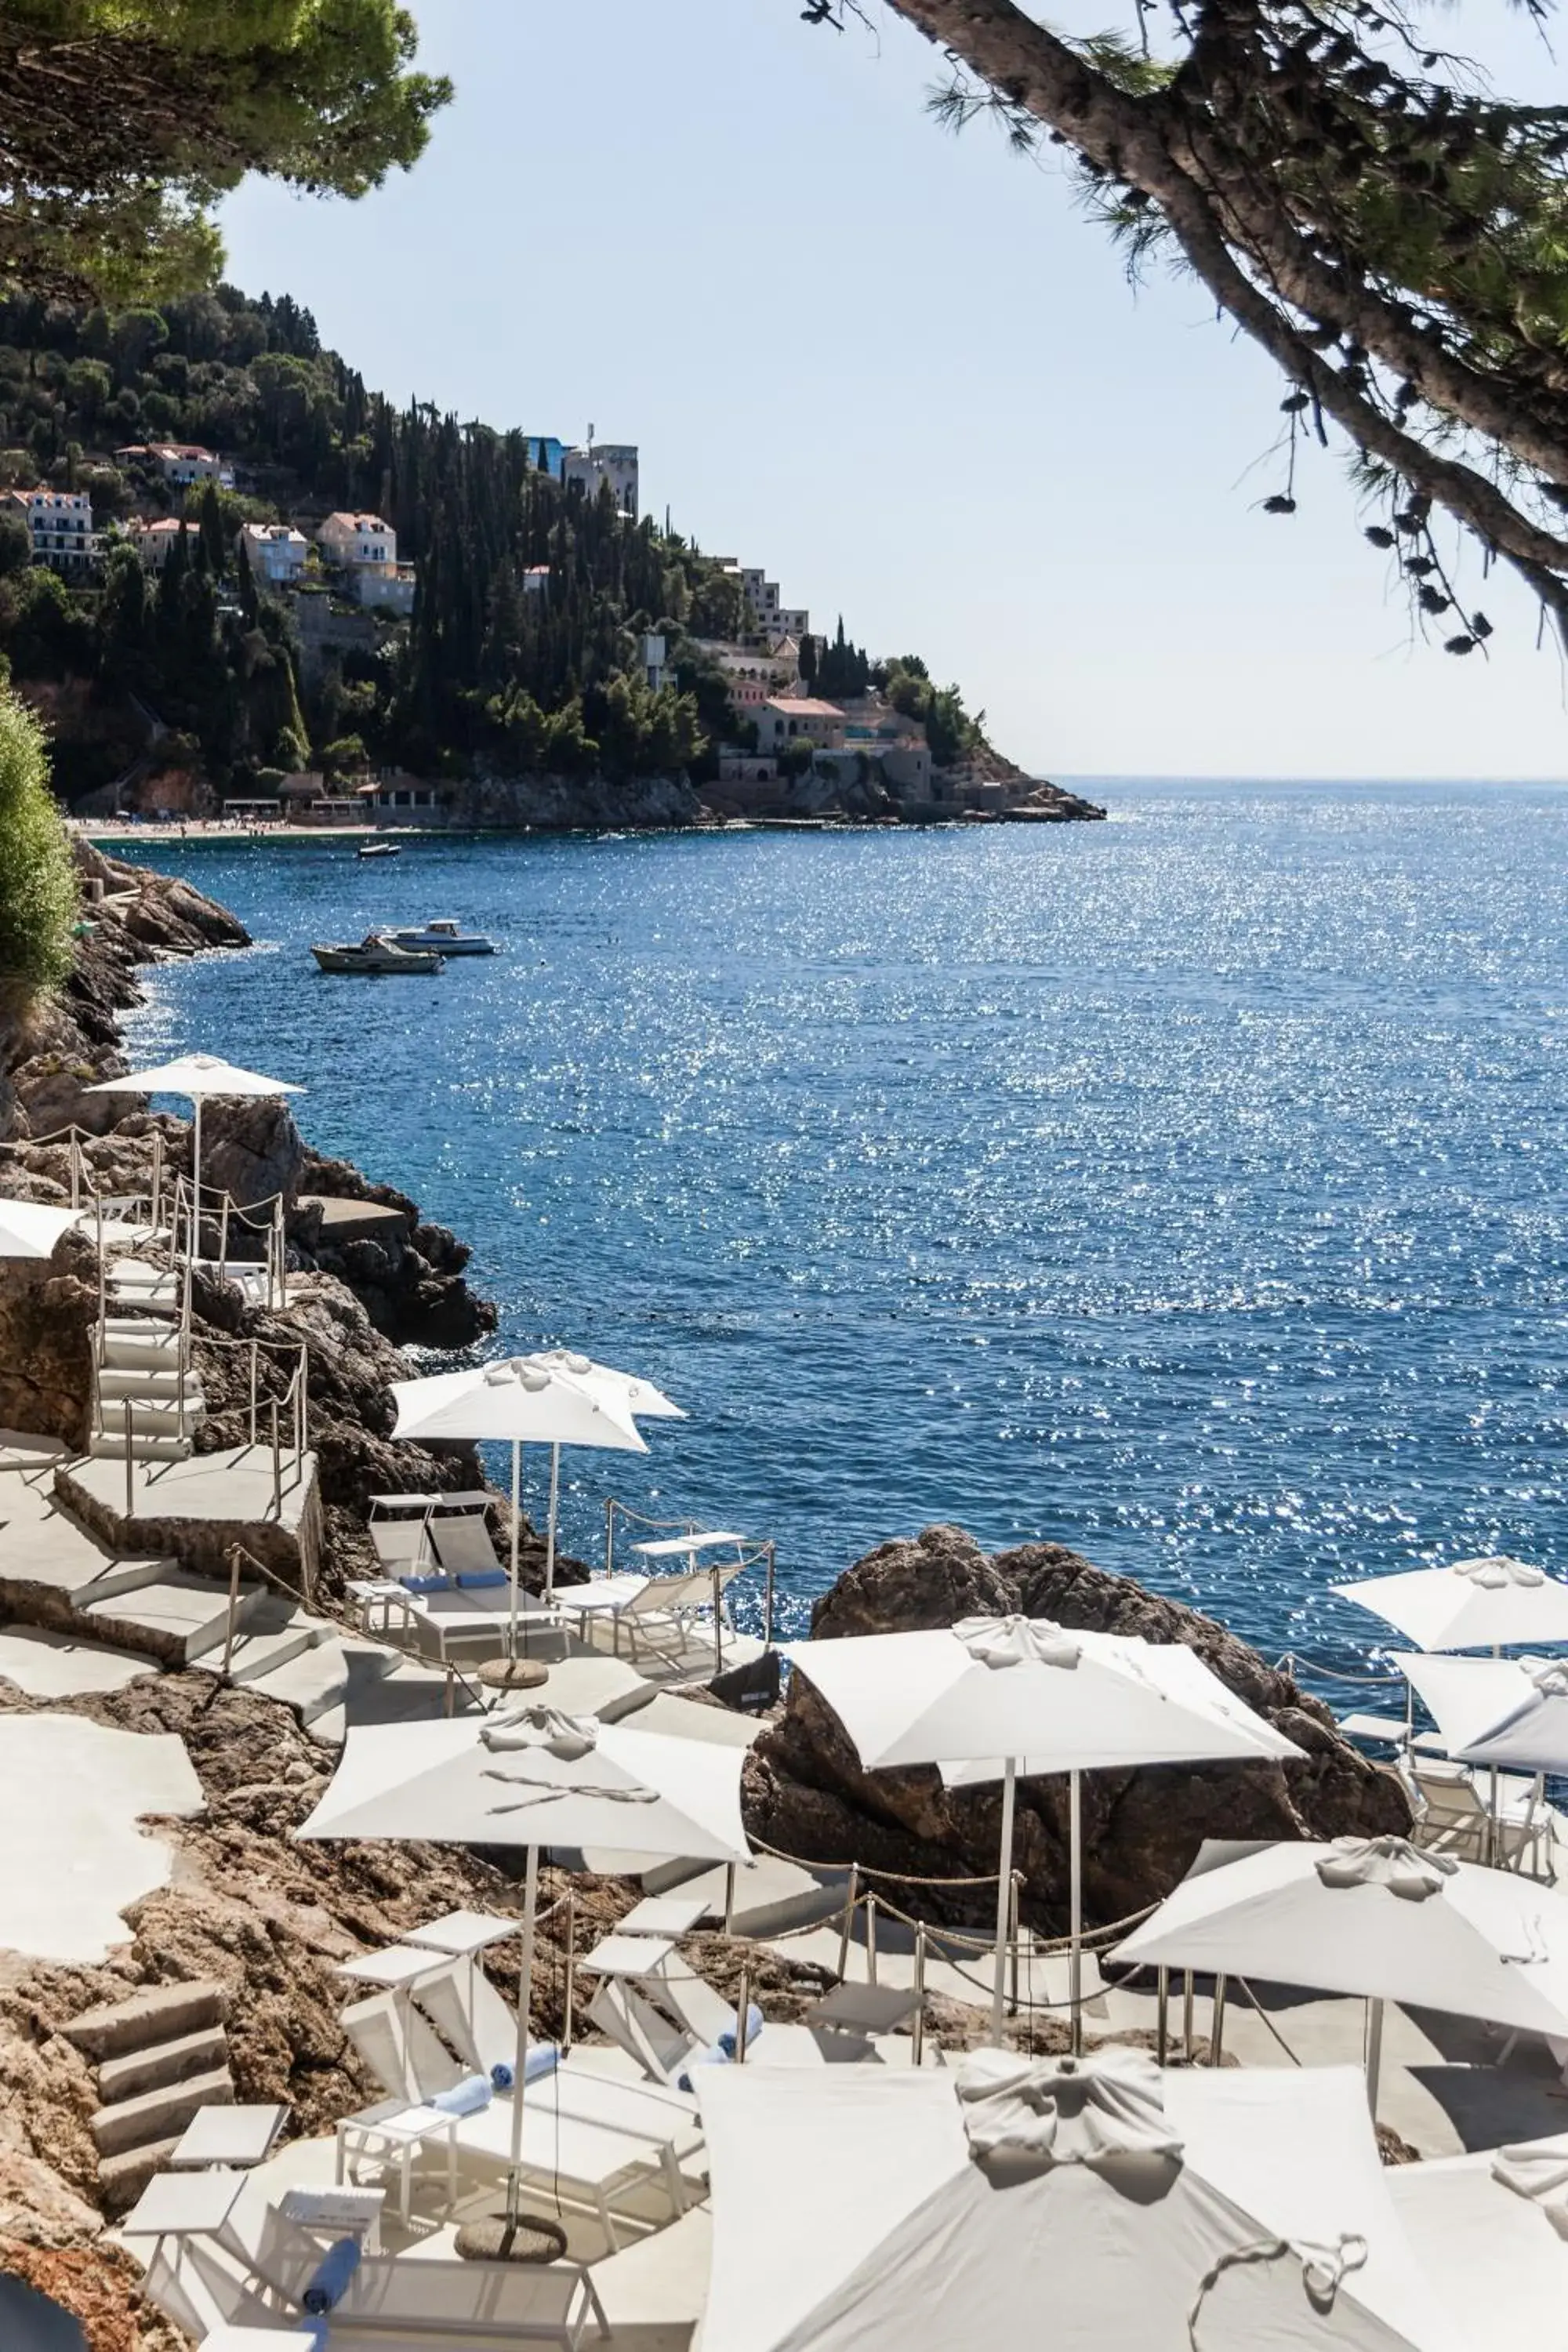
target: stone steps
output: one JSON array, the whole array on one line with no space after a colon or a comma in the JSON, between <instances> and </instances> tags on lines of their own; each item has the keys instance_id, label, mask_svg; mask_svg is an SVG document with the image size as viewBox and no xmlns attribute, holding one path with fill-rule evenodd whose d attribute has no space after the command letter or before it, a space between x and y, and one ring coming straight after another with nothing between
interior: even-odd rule
<instances>
[{"instance_id":1,"label":"stone steps","mask_svg":"<svg viewBox=\"0 0 1568 2352\"><path fill-rule=\"evenodd\" d=\"M174 1349L168 1369L159 1364L139 1364L125 1366L103 1366L98 1373L98 1391L101 1401L136 1403L156 1402L179 1402L183 1397L185 1402L201 1399L200 1387L190 1374L182 1379Z\"/></svg>"},{"instance_id":2,"label":"stone steps","mask_svg":"<svg viewBox=\"0 0 1568 2352\"><path fill-rule=\"evenodd\" d=\"M83 1584L71 1590L69 1597L73 1609L84 1612L92 1602L111 1600L168 1576L178 1564L166 1557L107 1557L102 1568Z\"/></svg>"},{"instance_id":3,"label":"stone steps","mask_svg":"<svg viewBox=\"0 0 1568 2352\"><path fill-rule=\"evenodd\" d=\"M357 1725L432 1720L446 1714L447 1677L444 1669L402 1660L377 1679L372 1687L355 1690L351 1718ZM323 1746L341 1747L346 1739L351 1715L345 1699L311 1715L306 1725L312 1738ZM475 1706L460 1682L455 1685L454 1706L458 1714L469 1714Z\"/></svg>"},{"instance_id":4,"label":"stone steps","mask_svg":"<svg viewBox=\"0 0 1568 2352\"><path fill-rule=\"evenodd\" d=\"M254 1620L234 1646L228 1677L234 1685L256 1685L330 1638L325 1622L309 1618L301 1612L295 1612L285 1622L271 1627Z\"/></svg>"},{"instance_id":5,"label":"stone steps","mask_svg":"<svg viewBox=\"0 0 1568 2352\"><path fill-rule=\"evenodd\" d=\"M357 1691L387 1679L398 1671L401 1663L399 1654L369 1640L329 1633L325 1639L271 1671L257 1676L248 1685L256 1692L289 1706L306 1729L333 1710L342 1710L352 1689Z\"/></svg>"},{"instance_id":6,"label":"stone steps","mask_svg":"<svg viewBox=\"0 0 1568 2352\"><path fill-rule=\"evenodd\" d=\"M89 2120L89 2128L100 2158L122 2155L179 2136L205 2105L234 2104L235 2089L226 2061L226 2040L223 2065L139 2095L102 2105Z\"/></svg>"},{"instance_id":7,"label":"stone steps","mask_svg":"<svg viewBox=\"0 0 1568 2352\"><path fill-rule=\"evenodd\" d=\"M160 1574L110 1598L90 1600L81 1612L102 1636L115 1645L142 1651L177 1670L222 1648L228 1630L228 1597L225 1587L165 1562ZM236 1614L237 1627L246 1625L267 1601L266 1588L255 1582L241 1585Z\"/></svg>"},{"instance_id":8,"label":"stone steps","mask_svg":"<svg viewBox=\"0 0 1568 2352\"><path fill-rule=\"evenodd\" d=\"M101 2059L99 2067L99 2089L106 2107L185 2082L192 2078L227 2068L227 2045L224 2025L216 2022L147 2048Z\"/></svg>"},{"instance_id":9,"label":"stone steps","mask_svg":"<svg viewBox=\"0 0 1568 2352\"><path fill-rule=\"evenodd\" d=\"M180 1337L173 1326L144 1317L106 1317L100 1334L100 1360L105 1368L119 1369L178 1367Z\"/></svg>"},{"instance_id":10,"label":"stone steps","mask_svg":"<svg viewBox=\"0 0 1568 2352\"><path fill-rule=\"evenodd\" d=\"M149 1988L83 2013L62 2029L65 2037L97 2064L101 2104L89 2123L99 2155L99 2200L110 2213L123 2211L172 2156L179 2137L196 2113L206 2105L234 2104L235 2087L228 2065L226 2027L229 2006L227 1989L214 1979Z\"/></svg>"},{"instance_id":11,"label":"stone steps","mask_svg":"<svg viewBox=\"0 0 1568 2352\"><path fill-rule=\"evenodd\" d=\"M89 1441L88 1453L94 1458L123 1461L128 1449L132 1463L167 1463L189 1459L195 1452L194 1440L188 1436L132 1432L128 1441L123 1433L98 1432Z\"/></svg>"}]
</instances>

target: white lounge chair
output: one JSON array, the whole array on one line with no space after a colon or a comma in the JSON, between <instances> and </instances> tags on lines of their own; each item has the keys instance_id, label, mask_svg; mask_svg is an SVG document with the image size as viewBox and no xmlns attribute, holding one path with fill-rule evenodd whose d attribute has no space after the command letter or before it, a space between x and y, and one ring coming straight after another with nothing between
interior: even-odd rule
<instances>
[{"instance_id":1,"label":"white lounge chair","mask_svg":"<svg viewBox=\"0 0 1568 2352\"><path fill-rule=\"evenodd\" d=\"M601 2104L607 2117L572 2113L553 2089L572 2070L564 2069L527 2089L523 2105L521 2170L524 2177L548 2185L553 2197L596 2213L612 2252L622 2243L616 2211L629 2193L662 2185L673 2219L686 2211L688 2200L679 2145L671 2130L668 2102L651 2108L637 2087L607 2082L585 2074L572 2085L572 2103ZM505 2096L458 2122L457 2145L466 2166L504 2178L511 2164L512 2102ZM688 2116L683 2120L688 2137L696 2132Z\"/></svg>"},{"instance_id":2,"label":"white lounge chair","mask_svg":"<svg viewBox=\"0 0 1568 2352\"><path fill-rule=\"evenodd\" d=\"M610 2332L605 2314L589 2273L582 2264L560 2261L542 2267L426 2258L414 2261L374 2257L363 2261L331 2315L331 2332L362 2339L384 2335L390 2346L428 2341L446 2352L481 2352L481 2348L544 2341L575 2352L591 2320L597 2336Z\"/></svg>"},{"instance_id":3,"label":"white lounge chair","mask_svg":"<svg viewBox=\"0 0 1568 2352\"><path fill-rule=\"evenodd\" d=\"M429 1540L442 1570L458 1577L479 1575L507 1583L509 1574L499 1560L483 1514L472 1513L433 1518L428 1522Z\"/></svg>"},{"instance_id":4,"label":"white lounge chair","mask_svg":"<svg viewBox=\"0 0 1568 2352\"><path fill-rule=\"evenodd\" d=\"M1401 1770L1415 1812L1414 1843L1473 1863L1494 1862L1498 1866L1522 1872L1529 1858L1531 1874L1542 1874L1544 1851L1552 1833L1553 1811L1531 1783L1521 1786L1514 1776L1500 1776L1499 1807L1494 1823L1489 1804L1489 1790L1484 1769L1416 1756Z\"/></svg>"},{"instance_id":5,"label":"white lounge chair","mask_svg":"<svg viewBox=\"0 0 1568 2352\"><path fill-rule=\"evenodd\" d=\"M341 2011L339 2021L360 2058L391 2100L412 2104L425 2100L458 2083L465 2070L439 2041L424 2016L409 2003L390 1993L376 1994Z\"/></svg>"},{"instance_id":6,"label":"white lounge chair","mask_svg":"<svg viewBox=\"0 0 1568 2352\"><path fill-rule=\"evenodd\" d=\"M619 1654L620 1636L624 1626L633 1663L643 1650L667 1664L681 1664L706 1652L716 1666L722 1664L723 1636L736 1633L726 1599L727 1590L748 1563L736 1561L669 1575L642 1576L634 1574L595 1578L582 1585L557 1587L554 1599L561 1614L576 1617L580 1637L586 1639L589 1619L609 1620L613 1654ZM704 1616L712 1621L706 1641L698 1637Z\"/></svg>"}]
</instances>

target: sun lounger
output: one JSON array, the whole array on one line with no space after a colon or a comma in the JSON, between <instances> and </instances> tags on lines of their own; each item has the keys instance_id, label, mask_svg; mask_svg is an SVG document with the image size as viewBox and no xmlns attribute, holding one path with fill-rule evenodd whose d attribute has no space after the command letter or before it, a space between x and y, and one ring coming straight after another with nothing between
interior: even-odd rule
<instances>
[{"instance_id":1,"label":"sun lounger","mask_svg":"<svg viewBox=\"0 0 1568 2352\"><path fill-rule=\"evenodd\" d=\"M412 2104L454 2085L465 2070L443 2046L426 2021L410 2002L383 1992L342 2011L339 2021L365 2067L392 2099Z\"/></svg>"},{"instance_id":2,"label":"sun lounger","mask_svg":"<svg viewBox=\"0 0 1568 2352\"><path fill-rule=\"evenodd\" d=\"M539 2267L428 2258L414 2260L379 2257L363 2261L331 2315L331 2340L374 2341L381 2336L398 2346L427 2340L444 2352L479 2352L480 2347L544 2342L575 2352L591 2320L597 2336L609 2334L605 2314L586 2268L563 2261Z\"/></svg>"},{"instance_id":3,"label":"sun lounger","mask_svg":"<svg viewBox=\"0 0 1568 2352\"><path fill-rule=\"evenodd\" d=\"M1533 1789L1500 1780L1500 1803L1494 1822L1489 1808L1486 1780L1464 1765L1416 1756L1401 1773L1416 1813L1414 1838L1415 1845L1474 1863L1495 1862L1498 1866L1521 1871L1529 1856L1532 1873L1540 1874L1542 1850L1552 1832L1552 1808L1535 1798Z\"/></svg>"},{"instance_id":4,"label":"sun lounger","mask_svg":"<svg viewBox=\"0 0 1568 2352\"><path fill-rule=\"evenodd\" d=\"M483 1514L469 1514L432 1519L429 1523L429 1538L441 1570L454 1576L477 1575L507 1577L499 1560Z\"/></svg>"},{"instance_id":5,"label":"sun lounger","mask_svg":"<svg viewBox=\"0 0 1568 2352\"><path fill-rule=\"evenodd\" d=\"M621 2102L611 2122L564 2112L559 2098L551 2095L559 2074L529 2087L523 2105L522 2175L550 2185L552 2194L596 2213L612 2252L621 2247L615 2210L627 2193L650 2185L662 2185L675 2218L686 2210L687 2198L675 2137L668 2131L668 2115ZM511 2099L499 2097L488 2108L458 2120L456 2143L465 2165L501 2178L510 2169ZM608 2084L608 2091L631 2091L631 2086Z\"/></svg>"},{"instance_id":6,"label":"sun lounger","mask_svg":"<svg viewBox=\"0 0 1568 2352\"><path fill-rule=\"evenodd\" d=\"M735 1631L724 1595L747 1563L738 1561L668 1575L624 1575L591 1579L587 1584L556 1588L555 1603L563 1614L575 1615L584 1639L590 1617L609 1619L613 1653L618 1655L621 1632L624 1627L634 1664L642 1649L669 1664L705 1650L721 1665L723 1635ZM704 1614L714 1621L706 1643L695 1638Z\"/></svg>"},{"instance_id":7,"label":"sun lounger","mask_svg":"<svg viewBox=\"0 0 1568 2352\"><path fill-rule=\"evenodd\" d=\"M409 2217L413 2168L416 2158L432 2140L443 2143L447 2158L447 2210L457 2202L457 2115L432 2105L390 2099L339 2121L336 2130L335 2179L353 2185L355 2161L395 2162L398 2171L400 2213L405 2221Z\"/></svg>"}]
</instances>

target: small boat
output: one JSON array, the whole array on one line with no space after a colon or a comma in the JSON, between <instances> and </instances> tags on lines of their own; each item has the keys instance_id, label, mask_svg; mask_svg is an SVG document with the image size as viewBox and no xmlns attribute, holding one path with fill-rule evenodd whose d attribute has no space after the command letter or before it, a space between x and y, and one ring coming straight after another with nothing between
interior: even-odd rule
<instances>
[{"instance_id":1,"label":"small boat","mask_svg":"<svg viewBox=\"0 0 1568 2352\"><path fill-rule=\"evenodd\" d=\"M401 843L374 841L360 844L356 855L361 860L386 857L394 857L401 855Z\"/></svg>"},{"instance_id":2,"label":"small boat","mask_svg":"<svg viewBox=\"0 0 1568 2352\"><path fill-rule=\"evenodd\" d=\"M432 952L413 952L400 948L384 935L373 932L358 944L312 945L311 951L321 972L374 976L433 976L442 970L442 957Z\"/></svg>"},{"instance_id":3,"label":"small boat","mask_svg":"<svg viewBox=\"0 0 1568 2352\"><path fill-rule=\"evenodd\" d=\"M396 946L405 950L436 952L443 957L494 954L496 950L494 942L484 935L463 933L456 921L447 919L430 919L420 928L392 930L384 935Z\"/></svg>"}]
</instances>

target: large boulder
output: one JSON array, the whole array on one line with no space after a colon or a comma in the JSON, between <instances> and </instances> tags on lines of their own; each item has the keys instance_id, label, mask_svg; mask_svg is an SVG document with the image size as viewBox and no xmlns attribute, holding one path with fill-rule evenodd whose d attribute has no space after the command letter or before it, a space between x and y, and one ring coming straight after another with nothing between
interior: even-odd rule
<instances>
[{"instance_id":1,"label":"large boulder","mask_svg":"<svg viewBox=\"0 0 1568 2352\"><path fill-rule=\"evenodd\" d=\"M269 1202L279 1193L291 1201L299 1188L307 1153L286 1097L269 1097L246 1099L218 1099L203 1107L203 1185L227 1192L232 1201L243 1206Z\"/></svg>"},{"instance_id":2,"label":"large boulder","mask_svg":"<svg viewBox=\"0 0 1568 2352\"><path fill-rule=\"evenodd\" d=\"M933 1526L913 1539L883 1544L847 1570L813 1609L814 1638L933 1628L970 1616L1021 1612L1076 1629L1106 1631L1191 1646L1226 1686L1304 1750L1300 1762L1157 1768L1086 1774L1082 1783L1085 1912L1091 1924L1119 1920L1164 1895L1186 1871L1204 1838L1308 1839L1407 1832L1412 1816L1403 1787L1394 1773L1372 1764L1342 1737L1327 1709L1218 1622L1051 1543L988 1555L961 1528ZM865 1772L837 1717L801 1675L794 1675L783 1717L762 1735L747 1759L745 1788L747 1826L771 1845L807 1861L848 1861L917 1879L979 1877L994 1871L1000 1835L1000 1785L951 1792L934 1769ZM1026 1917L1051 1933L1066 1926L1068 1793L1065 1777L1020 1781L1014 1847ZM895 1900L947 1916L979 1916L989 1898L984 1888L940 1891L890 1888Z\"/></svg>"}]
</instances>

